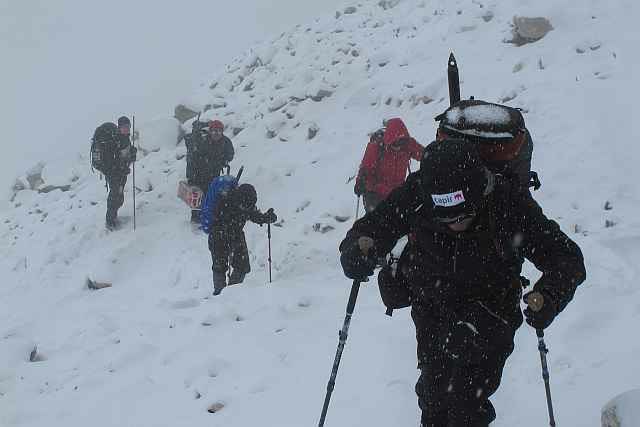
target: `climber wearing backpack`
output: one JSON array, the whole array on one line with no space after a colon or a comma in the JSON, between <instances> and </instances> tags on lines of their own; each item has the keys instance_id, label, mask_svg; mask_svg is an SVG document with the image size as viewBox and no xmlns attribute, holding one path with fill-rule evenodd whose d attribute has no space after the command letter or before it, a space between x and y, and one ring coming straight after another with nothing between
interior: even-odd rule
<instances>
[{"instance_id":1,"label":"climber wearing backpack","mask_svg":"<svg viewBox=\"0 0 640 427\"><path fill-rule=\"evenodd\" d=\"M246 274L250 272L249 256L245 236L243 229L248 220L259 225L273 223L278 219L272 207L262 214L256 207L257 197L255 188L251 185L246 183L239 185L237 179L227 174L213 179L202 204L201 219L201 229L208 234L208 246L211 253L214 291L213 295L218 295L226 286L242 283ZM227 284L226 272L231 266L232 270Z\"/></svg>"},{"instance_id":2,"label":"climber wearing backpack","mask_svg":"<svg viewBox=\"0 0 640 427\"><path fill-rule=\"evenodd\" d=\"M409 176L405 183L395 190L371 212L355 223L340 245L341 263L346 276L357 281L366 281L373 273L379 257L389 252L400 237L413 233L415 241L402 252L395 297L392 308L410 307L416 329L418 362L421 374L415 388L422 411L421 427L487 427L495 418L495 411L489 399L499 386L506 360L514 349L514 335L523 320L520 304L524 283L520 277L525 258L532 262L543 274L523 299L531 305L523 311L528 324L540 331L548 327L573 298L577 286L585 280L586 273L582 254L578 246L561 230L557 223L547 218L529 193L521 191L511 180L491 172L485 165L476 143L459 139L444 139L427 145L419 170Z\"/></svg>"},{"instance_id":3,"label":"climber wearing backpack","mask_svg":"<svg viewBox=\"0 0 640 427\"><path fill-rule=\"evenodd\" d=\"M91 163L93 168L105 175L108 191L106 219L106 226L110 231L118 226L117 212L124 202L124 189L130 169L130 164L136 160L137 148L131 144L130 134L131 122L127 117L123 116L117 120L117 126L110 122L104 123L95 130L91 147Z\"/></svg>"},{"instance_id":4,"label":"climber wearing backpack","mask_svg":"<svg viewBox=\"0 0 640 427\"><path fill-rule=\"evenodd\" d=\"M372 211L380 201L385 199L392 190L403 183L410 165L411 158L420 161L424 147L411 137L403 121L399 118L391 118L386 123L386 128L377 131L372 134L361 163L354 188L354 192L358 197L362 195L366 213Z\"/></svg>"},{"instance_id":5,"label":"climber wearing backpack","mask_svg":"<svg viewBox=\"0 0 640 427\"><path fill-rule=\"evenodd\" d=\"M205 124L196 119L192 125L193 129L191 133L185 136L185 143L187 150L186 176L189 185L197 187L204 193L206 193L210 183L216 177L220 176L221 172L234 158L234 148L230 139L224 135L224 124L219 120L211 120ZM191 210L191 221L195 223L199 222L200 210Z\"/></svg>"}]
</instances>

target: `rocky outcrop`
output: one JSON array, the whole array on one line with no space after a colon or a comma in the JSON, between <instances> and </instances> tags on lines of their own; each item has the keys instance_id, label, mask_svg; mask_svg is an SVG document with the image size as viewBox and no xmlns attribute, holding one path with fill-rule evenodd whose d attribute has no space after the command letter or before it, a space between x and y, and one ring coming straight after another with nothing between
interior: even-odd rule
<instances>
[{"instance_id":1,"label":"rocky outcrop","mask_svg":"<svg viewBox=\"0 0 640 427\"><path fill-rule=\"evenodd\" d=\"M194 111L182 104L180 104L175 107L174 112L174 117L182 124L198 115L198 113Z\"/></svg>"},{"instance_id":2,"label":"rocky outcrop","mask_svg":"<svg viewBox=\"0 0 640 427\"><path fill-rule=\"evenodd\" d=\"M526 44L535 42L543 38L549 31L553 30L553 27L548 19L543 17L524 17L514 16L513 21L513 31L512 29L513 39L509 41L519 46Z\"/></svg>"}]
</instances>

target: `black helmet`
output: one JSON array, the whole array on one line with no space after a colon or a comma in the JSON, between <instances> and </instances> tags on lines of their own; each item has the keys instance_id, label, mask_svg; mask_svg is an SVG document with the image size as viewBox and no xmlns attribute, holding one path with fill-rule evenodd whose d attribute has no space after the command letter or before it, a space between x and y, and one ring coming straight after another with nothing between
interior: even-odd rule
<instances>
[{"instance_id":1,"label":"black helmet","mask_svg":"<svg viewBox=\"0 0 640 427\"><path fill-rule=\"evenodd\" d=\"M476 144L472 142L458 139L447 139L443 141L434 141L425 148L420 168L423 191L427 200L431 200L434 206L433 213L435 218L451 218L461 215L478 213L484 205L484 198L493 190L494 182L494 177L481 160Z\"/></svg>"},{"instance_id":2,"label":"black helmet","mask_svg":"<svg viewBox=\"0 0 640 427\"><path fill-rule=\"evenodd\" d=\"M131 126L131 123L129 118L125 116L122 116L118 119L117 124L118 122L118 127L125 126Z\"/></svg>"},{"instance_id":3,"label":"black helmet","mask_svg":"<svg viewBox=\"0 0 640 427\"><path fill-rule=\"evenodd\" d=\"M256 206L257 200L257 194L255 188L250 184L240 184L232 193L233 200L235 205L243 209L247 210L252 208Z\"/></svg>"}]
</instances>

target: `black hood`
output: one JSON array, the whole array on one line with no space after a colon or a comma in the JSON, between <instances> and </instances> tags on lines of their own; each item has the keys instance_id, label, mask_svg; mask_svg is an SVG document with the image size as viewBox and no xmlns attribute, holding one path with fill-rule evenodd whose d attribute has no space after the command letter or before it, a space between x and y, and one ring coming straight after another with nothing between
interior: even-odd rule
<instances>
[{"instance_id":1,"label":"black hood","mask_svg":"<svg viewBox=\"0 0 640 427\"><path fill-rule=\"evenodd\" d=\"M482 161L479 154L475 143L468 141L456 139L448 139L441 141L434 141L426 147L421 162L420 172L422 176L421 180L425 198L433 203L433 212L435 217L449 218L462 214L480 211L484 203L485 196L492 191L493 183L493 177Z\"/></svg>"}]
</instances>

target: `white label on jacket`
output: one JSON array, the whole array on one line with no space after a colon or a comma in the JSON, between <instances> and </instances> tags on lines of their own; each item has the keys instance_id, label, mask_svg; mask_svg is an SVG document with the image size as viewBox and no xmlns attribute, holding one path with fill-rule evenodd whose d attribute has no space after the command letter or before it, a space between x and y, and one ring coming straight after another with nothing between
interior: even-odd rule
<instances>
[{"instance_id":1,"label":"white label on jacket","mask_svg":"<svg viewBox=\"0 0 640 427\"><path fill-rule=\"evenodd\" d=\"M464 193L460 190L455 192L446 194L432 194L432 198L435 206L448 207L452 207L460 204L465 202Z\"/></svg>"}]
</instances>

